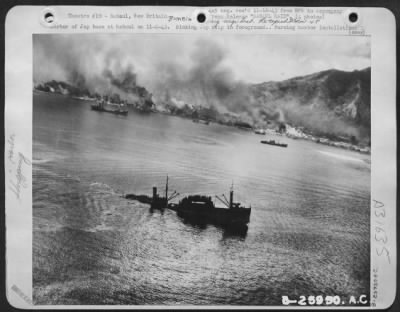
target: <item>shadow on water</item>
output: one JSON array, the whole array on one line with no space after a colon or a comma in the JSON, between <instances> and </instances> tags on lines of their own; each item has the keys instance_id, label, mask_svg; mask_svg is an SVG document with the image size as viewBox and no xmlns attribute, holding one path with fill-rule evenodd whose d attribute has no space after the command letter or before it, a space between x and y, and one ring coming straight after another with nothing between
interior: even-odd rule
<instances>
[{"instance_id":1,"label":"shadow on water","mask_svg":"<svg viewBox=\"0 0 400 312\"><path fill-rule=\"evenodd\" d=\"M159 209L150 207L149 209L149 213L152 214L157 213L157 212L161 214L161 215L165 215L164 214L165 209Z\"/></svg>"},{"instance_id":2,"label":"shadow on water","mask_svg":"<svg viewBox=\"0 0 400 312\"><path fill-rule=\"evenodd\" d=\"M247 237L248 227L247 225L244 225L240 227L232 227L224 228L223 231L223 239L236 238L244 239Z\"/></svg>"},{"instance_id":3,"label":"shadow on water","mask_svg":"<svg viewBox=\"0 0 400 312\"><path fill-rule=\"evenodd\" d=\"M209 225L212 225L221 230L223 239L227 239L236 238L245 239L247 235L248 229L248 225L232 226L222 225L215 222L211 222L208 220L197 218L184 217L178 216L178 217L184 224L200 230L206 230ZM149 214L154 215L152 214L158 213L164 215L165 209L161 209L149 208Z\"/></svg>"},{"instance_id":4,"label":"shadow on water","mask_svg":"<svg viewBox=\"0 0 400 312\"><path fill-rule=\"evenodd\" d=\"M191 217L187 217L177 216L185 225L188 225L200 230L205 230L210 224L221 230L223 234L223 239L230 238L246 238L248 230L248 226L246 224L242 225L223 225L219 223L215 222L211 222L210 220L202 218ZM164 215L165 209L161 209L149 207L149 212L151 215L157 213Z\"/></svg>"},{"instance_id":5,"label":"shadow on water","mask_svg":"<svg viewBox=\"0 0 400 312\"><path fill-rule=\"evenodd\" d=\"M207 225L212 225L219 229L221 229L223 234L223 239L232 238L246 238L248 229L248 225L232 226L222 225L218 223L209 221L204 219L194 218L183 217L179 217L179 218L184 224L192 226L199 229L204 230L209 226Z\"/></svg>"},{"instance_id":6,"label":"shadow on water","mask_svg":"<svg viewBox=\"0 0 400 312\"><path fill-rule=\"evenodd\" d=\"M179 217L179 218L185 225L189 225L195 228L199 229L204 230L208 227L209 223L208 223L203 220L192 218L185 218Z\"/></svg>"}]
</instances>

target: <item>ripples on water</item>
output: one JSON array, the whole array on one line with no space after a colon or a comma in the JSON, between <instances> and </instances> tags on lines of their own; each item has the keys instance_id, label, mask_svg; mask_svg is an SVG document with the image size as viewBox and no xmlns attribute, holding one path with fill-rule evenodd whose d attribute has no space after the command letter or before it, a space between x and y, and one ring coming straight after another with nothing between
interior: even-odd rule
<instances>
[{"instance_id":1,"label":"ripples on water","mask_svg":"<svg viewBox=\"0 0 400 312\"><path fill-rule=\"evenodd\" d=\"M90 112L89 103L55 95L34 94L33 187L33 269L34 299L37 304L113 304L280 305L282 295L352 295L369 294L369 249L370 165L368 156L305 142L279 138L290 143L287 149L259 144L260 136L224 126L195 124L189 120L161 115L138 115L132 112L126 117ZM183 222L173 211L151 213L146 205L124 199L122 194L130 192L150 194L152 185L157 184L162 192L166 174L170 175L170 187L183 195L191 193L217 194L228 193L230 185L234 182L236 199L253 208L247 233L232 233L211 225L202 226Z\"/></svg>"}]
</instances>

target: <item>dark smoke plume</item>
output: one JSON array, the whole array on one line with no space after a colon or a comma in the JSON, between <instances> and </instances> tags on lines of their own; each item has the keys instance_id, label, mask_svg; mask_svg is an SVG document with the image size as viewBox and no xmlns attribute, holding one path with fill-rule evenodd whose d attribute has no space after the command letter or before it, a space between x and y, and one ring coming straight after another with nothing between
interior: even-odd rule
<instances>
[{"instance_id":1,"label":"dark smoke plume","mask_svg":"<svg viewBox=\"0 0 400 312\"><path fill-rule=\"evenodd\" d=\"M153 99L156 104L162 106L167 104L179 107L185 105L212 108L223 114L228 113L256 126L265 126L271 121L278 123L288 122L328 132L345 132L357 136L358 130L344 121L332 116L332 112L322 109L324 100L314 96L312 107L303 105L296 95L291 96L284 89L279 90L280 83L268 83L271 89L263 89L237 79L226 61L229 51L220 44L208 39L199 39L189 53L189 59L185 62L178 59L165 62L149 62L145 65L138 63L130 55L131 50L110 46L110 41L97 37L86 36L84 40L80 37L56 35L34 35L34 77L39 81L57 79L67 81L77 87L88 90L92 93L107 94L118 94L120 98L132 103L151 97L149 90L153 95ZM141 75L136 69L142 65ZM259 70L268 71L267 67ZM145 81L144 86L140 81Z\"/></svg>"},{"instance_id":2,"label":"dark smoke plume","mask_svg":"<svg viewBox=\"0 0 400 312\"><path fill-rule=\"evenodd\" d=\"M253 119L252 107L249 102L251 99L245 84L235 79L233 71L224 64L224 62L227 52L219 45L213 41L205 40L197 40L194 51L191 55L191 67L186 67L176 63L162 63L157 66L158 73L154 87L154 93L157 99L157 103L162 105L166 98L182 101L190 105L215 108L222 113L230 112L243 115L244 119Z\"/></svg>"}]
</instances>

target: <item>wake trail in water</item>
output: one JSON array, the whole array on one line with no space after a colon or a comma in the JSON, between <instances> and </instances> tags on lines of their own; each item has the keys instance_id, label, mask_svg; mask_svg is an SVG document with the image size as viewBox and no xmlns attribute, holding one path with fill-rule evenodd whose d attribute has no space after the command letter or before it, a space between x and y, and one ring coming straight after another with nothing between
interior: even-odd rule
<instances>
[{"instance_id":1,"label":"wake trail in water","mask_svg":"<svg viewBox=\"0 0 400 312\"><path fill-rule=\"evenodd\" d=\"M331 157L338 159L350 161L360 162L364 162L364 160L362 159L357 158L345 155L333 153L331 152L321 151L317 151L320 153L328 156Z\"/></svg>"}]
</instances>

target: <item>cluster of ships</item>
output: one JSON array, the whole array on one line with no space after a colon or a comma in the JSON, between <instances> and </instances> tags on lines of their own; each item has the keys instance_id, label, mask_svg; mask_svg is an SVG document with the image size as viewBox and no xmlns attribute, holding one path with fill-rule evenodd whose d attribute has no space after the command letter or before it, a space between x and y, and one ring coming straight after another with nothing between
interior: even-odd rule
<instances>
[{"instance_id":1,"label":"cluster of ships","mask_svg":"<svg viewBox=\"0 0 400 312\"><path fill-rule=\"evenodd\" d=\"M123 103L118 104L107 101L103 99L97 100L95 104L91 104L91 109L95 111L111 113L113 114L126 116L128 113L127 105ZM278 142L274 140L263 140L259 143L266 144L281 147L287 147L287 144ZM201 123L207 125L209 124L209 120L197 119L191 120L196 123ZM261 129L256 129L254 132L257 134L265 135L266 134L265 130ZM247 130L252 128L245 127L246 131ZM238 127L241 128L243 127Z\"/></svg>"}]
</instances>

